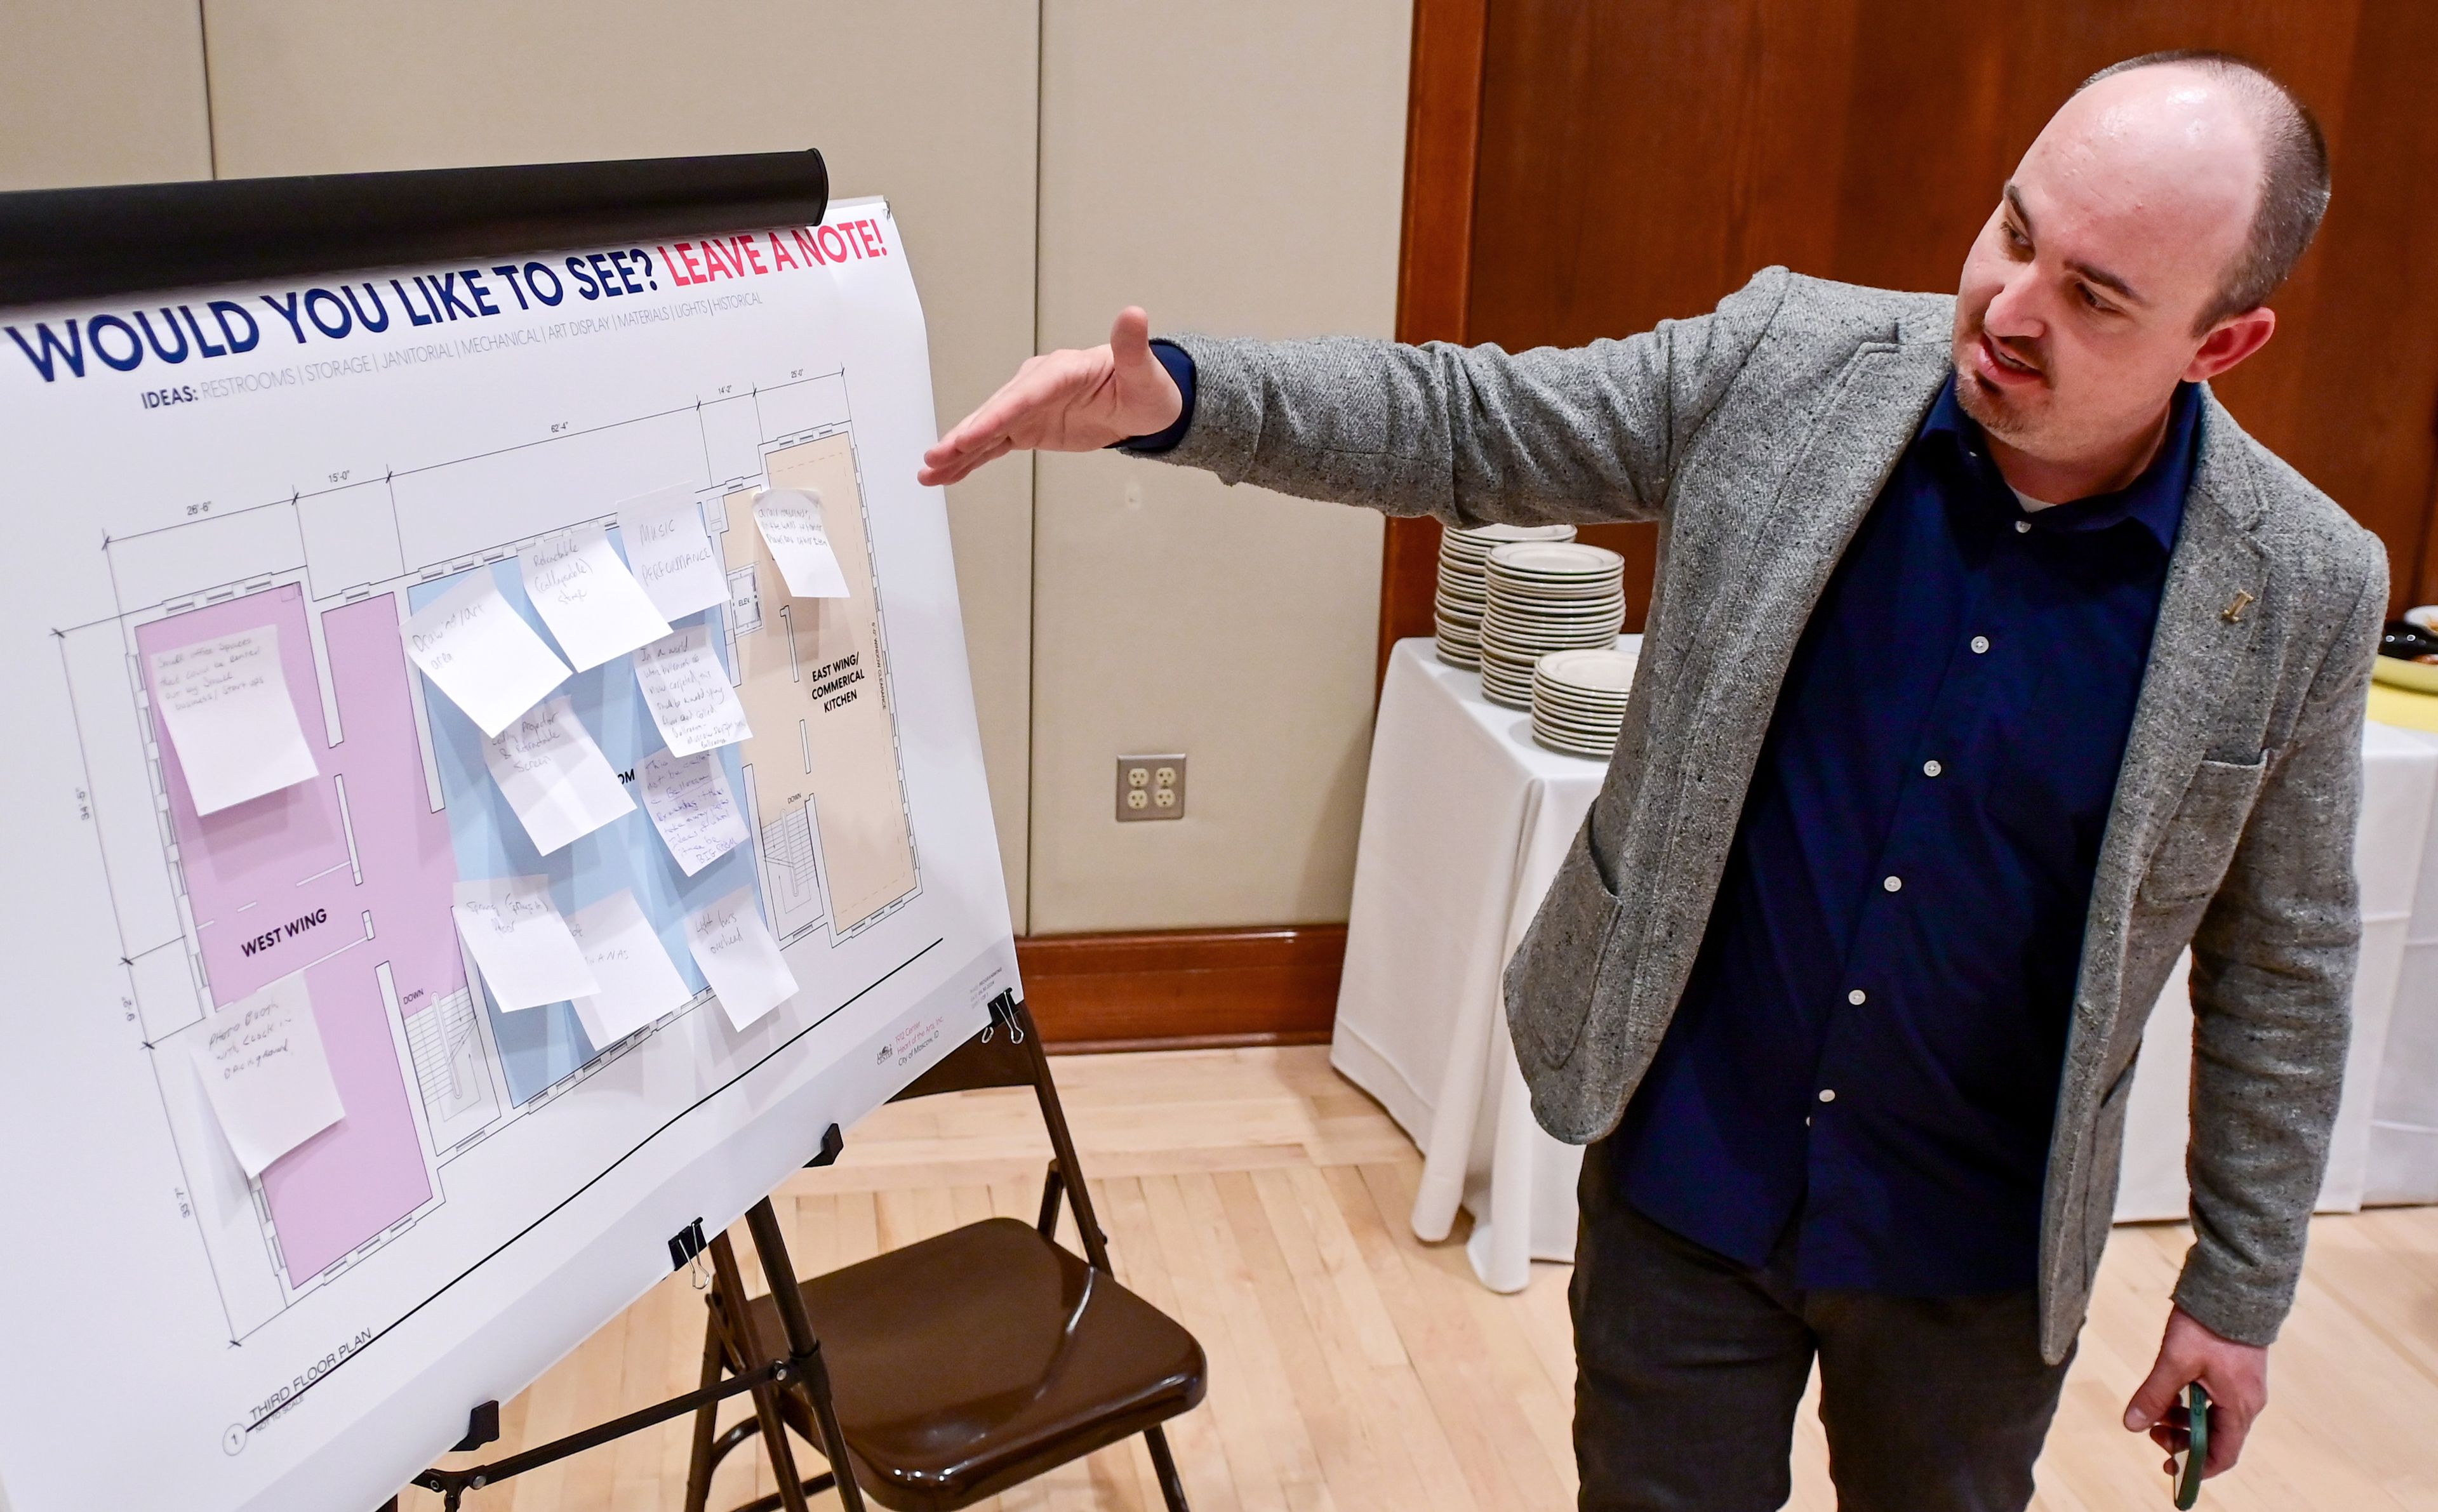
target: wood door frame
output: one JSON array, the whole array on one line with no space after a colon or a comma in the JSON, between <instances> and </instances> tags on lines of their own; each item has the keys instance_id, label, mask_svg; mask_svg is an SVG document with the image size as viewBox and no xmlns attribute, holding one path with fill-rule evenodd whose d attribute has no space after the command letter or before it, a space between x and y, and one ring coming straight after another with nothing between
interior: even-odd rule
<instances>
[{"instance_id":1,"label":"wood door frame","mask_svg":"<svg viewBox=\"0 0 2438 1512\"><path fill-rule=\"evenodd\" d=\"M1472 270L1474 215L1482 106L1489 0L1415 0L1409 83L1407 145L1395 336L1400 342L1465 341ZM1423 517L1387 520L1378 624L1375 698L1396 640L1431 633L1440 525Z\"/></svg>"}]
</instances>

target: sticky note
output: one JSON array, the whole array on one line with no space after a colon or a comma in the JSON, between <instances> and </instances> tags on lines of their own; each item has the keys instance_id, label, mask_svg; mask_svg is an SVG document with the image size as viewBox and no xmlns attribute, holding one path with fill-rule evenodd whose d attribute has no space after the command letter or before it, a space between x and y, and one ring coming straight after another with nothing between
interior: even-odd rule
<instances>
[{"instance_id":1,"label":"sticky note","mask_svg":"<svg viewBox=\"0 0 2438 1512\"><path fill-rule=\"evenodd\" d=\"M638 685L660 733L672 753L686 755L748 739L752 734L744 711L713 643L709 624L696 622L634 650L633 662Z\"/></svg>"},{"instance_id":2,"label":"sticky note","mask_svg":"<svg viewBox=\"0 0 2438 1512\"><path fill-rule=\"evenodd\" d=\"M154 710L176 754L197 814L207 815L315 777L319 770L299 721L280 658L277 626L267 624L152 655L151 659Z\"/></svg>"},{"instance_id":3,"label":"sticky note","mask_svg":"<svg viewBox=\"0 0 2438 1512\"><path fill-rule=\"evenodd\" d=\"M571 671L500 593L488 566L468 572L458 586L408 618L400 629L410 658L486 735L495 735L565 680Z\"/></svg>"},{"instance_id":4,"label":"sticky note","mask_svg":"<svg viewBox=\"0 0 2438 1512\"><path fill-rule=\"evenodd\" d=\"M725 574L691 489L676 485L623 501L617 511L621 540L631 571L663 619L672 622L726 601L729 591Z\"/></svg>"},{"instance_id":5,"label":"sticky note","mask_svg":"<svg viewBox=\"0 0 2438 1512\"><path fill-rule=\"evenodd\" d=\"M786 488L762 489L753 499L752 511L763 538L792 596L803 598L845 598L849 593L845 579L827 537L818 491Z\"/></svg>"},{"instance_id":6,"label":"sticky note","mask_svg":"<svg viewBox=\"0 0 2438 1512\"><path fill-rule=\"evenodd\" d=\"M747 824L718 759L708 750L680 757L663 749L645 757L639 769L646 811L680 867L690 876L750 837Z\"/></svg>"},{"instance_id":7,"label":"sticky note","mask_svg":"<svg viewBox=\"0 0 2438 1512\"><path fill-rule=\"evenodd\" d=\"M485 743L486 764L539 853L546 854L635 809L623 784L579 720L567 694L560 694L532 708Z\"/></svg>"},{"instance_id":8,"label":"sticky note","mask_svg":"<svg viewBox=\"0 0 2438 1512\"><path fill-rule=\"evenodd\" d=\"M594 521L545 538L520 553L520 563L528 598L577 671L588 670L668 633L669 625L607 538L605 526Z\"/></svg>"},{"instance_id":9,"label":"sticky note","mask_svg":"<svg viewBox=\"0 0 2438 1512\"><path fill-rule=\"evenodd\" d=\"M451 909L459 931L494 999L503 1011L523 1010L596 994L601 989L552 897L547 876L526 876L457 882Z\"/></svg>"},{"instance_id":10,"label":"sticky note","mask_svg":"<svg viewBox=\"0 0 2438 1512\"><path fill-rule=\"evenodd\" d=\"M259 1177L268 1166L344 1117L344 1109L312 1010L302 972L276 980L248 996L212 1010L190 1034L194 1063L216 1117L248 1178Z\"/></svg>"},{"instance_id":11,"label":"sticky note","mask_svg":"<svg viewBox=\"0 0 2438 1512\"><path fill-rule=\"evenodd\" d=\"M798 992L797 983L761 917L750 885L686 917L686 935L696 962L736 1029L745 1029Z\"/></svg>"},{"instance_id":12,"label":"sticky note","mask_svg":"<svg viewBox=\"0 0 2438 1512\"><path fill-rule=\"evenodd\" d=\"M622 889L565 918L567 925L601 989L596 993L573 999L573 1005L595 1048L608 1047L687 1003L693 995L630 891Z\"/></svg>"}]
</instances>

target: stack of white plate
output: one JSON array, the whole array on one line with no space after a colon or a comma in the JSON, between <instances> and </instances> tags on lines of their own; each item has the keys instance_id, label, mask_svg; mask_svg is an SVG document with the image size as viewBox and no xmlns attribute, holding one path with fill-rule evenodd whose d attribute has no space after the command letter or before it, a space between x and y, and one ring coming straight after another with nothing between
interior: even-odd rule
<instances>
[{"instance_id":1,"label":"stack of white plate","mask_svg":"<svg viewBox=\"0 0 2438 1512\"><path fill-rule=\"evenodd\" d=\"M1508 543L1493 548L1485 566L1487 591L1485 611L1479 626L1478 651L1485 697L1510 708L1529 709L1535 663L1547 652L1580 648L1609 649L1622 626L1625 607L1621 583L1623 560L1616 553L1581 542L1533 542Z\"/></svg>"},{"instance_id":2,"label":"stack of white plate","mask_svg":"<svg viewBox=\"0 0 2438 1512\"><path fill-rule=\"evenodd\" d=\"M1479 666L1479 626L1487 607L1486 563L1490 553L1499 545L1521 541L1572 541L1576 527L1564 524L1541 527L1494 525L1469 531L1451 529L1442 532L1435 608L1436 642L1440 660L1468 669Z\"/></svg>"},{"instance_id":3,"label":"stack of white plate","mask_svg":"<svg viewBox=\"0 0 2438 1512\"><path fill-rule=\"evenodd\" d=\"M1636 664L1634 653L1613 649L1577 649L1546 654L1537 662L1531 684L1532 729L1535 741L1553 749L1604 760L1613 755Z\"/></svg>"}]
</instances>

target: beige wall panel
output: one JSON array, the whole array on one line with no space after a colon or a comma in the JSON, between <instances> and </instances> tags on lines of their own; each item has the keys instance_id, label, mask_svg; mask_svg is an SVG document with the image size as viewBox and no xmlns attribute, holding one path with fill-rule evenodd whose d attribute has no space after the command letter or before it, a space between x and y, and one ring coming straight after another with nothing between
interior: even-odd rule
<instances>
[{"instance_id":1,"label":"beige wall panel","mask_svg":"<svg viewBox=\"0 0 2438 1512\"><path fill-rule=\"evenodd\" d=\"M1369 512L1281 498L1144 460L1046 455L1037 461L1033 923L1034 933L1336 921L1346 917L1369 730L1382 525ZM1143 303L1158 330L1201 329L1256 334L1389 333L1393 325L1410 18L1407 0L1235 0L1224 5L1103 0L1045 0L1043 25L1041 341L1046 347L1097 343L1122 304ZM1176 822L1116 823L1113 757L1172 749L1191 757L1187 818Z\"/></svg>"},{"instance_id":2,"label":"beige wall panel","mask_svg":"<svg viewBox=\"0 0 2438 1512\"><path fill-rule=\"evenodd\" d=\"M213 174L202 26L196 0L0 0L0 61L6 61L6 84L0 87L0 190L203 179Z\"/></svg>"},{"instance_id":3,"label":"beige wall panel","mask_svg":"<svg viewBox=\"0 0 2438 1512\"><path fill-rule=\"evenodd\" d=\"M528 0L506 6L450 0L404 5L359 0L208 0L214 113L224 176L285 174L822 148L839 198L885 192L903 229L928 316L937 407L945 424L975 406L1033 350L1038 17L1034 0L734 0L676 8L632 0ZM985 756L1015 919L1025 927L1032 527L1030 473L1011 466L949 489L948 503Z\"/></svg>"}]
</instances>

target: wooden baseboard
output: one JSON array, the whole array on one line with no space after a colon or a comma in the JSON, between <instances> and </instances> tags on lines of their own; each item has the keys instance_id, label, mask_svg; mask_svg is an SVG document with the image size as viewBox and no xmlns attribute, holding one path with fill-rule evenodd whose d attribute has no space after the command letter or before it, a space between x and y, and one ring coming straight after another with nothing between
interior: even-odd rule
<instances>
[{"instance_id":1,"label":"wooden baseboard","mask_svg":"<svg viewBox=\"0 0 2438 1512\"><path fill-rule=\"evenodd\" d=\"M1019 969L1031 1009L1047 1046L1056 1050L1175 1048L1235 1045L1314 1043L1329 1037L1347 938L1343 925L1032 937L1016 941Z\"/></svg>"}]
</instances>

